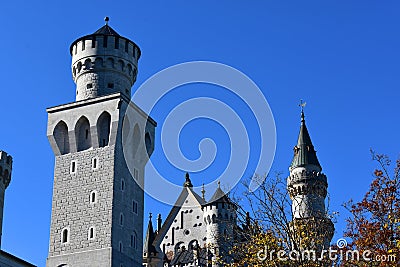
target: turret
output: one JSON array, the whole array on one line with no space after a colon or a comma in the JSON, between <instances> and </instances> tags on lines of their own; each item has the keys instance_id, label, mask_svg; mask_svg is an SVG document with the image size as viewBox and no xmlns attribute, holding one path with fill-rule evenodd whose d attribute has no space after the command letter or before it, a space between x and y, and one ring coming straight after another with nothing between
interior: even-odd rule
<instances>
[{"instance_id":1,"label":"turret","mask_svg":"<svg viewBox=\"0 0 400 267\"><path fill-rule=\"evenodd\" d=\"M2 225L3 219L3 213L4 203L5 191L9 184L11 180L12 166L12 157L5 152L4 151L0 151L0 176L1 180L0 185L0 248L1 246Z\"/></svg>"},{"instance_id":2,"label":"turret","mask_svg":"<svg viewBox=\"0 0 400 267\"><path fill-rule=\"evenodd\" d=\"M76 84L76 101L78 101L119 92L130 98L131 94L131 88L136 80L138 60L141 54L139 47L132 41L120 35L108 25L108 17L105 18L106 24L94 33L80 38L74 41L70 47L70 53L72 57L72 71L73 79Z\"/></svg>"},{"instance_id":3,"label":"turret","mask_svg":"<svg viewBox=\"0 0 400 267\"><path fill-rule=\"evenodd\" d=\"M322 168L319 162L307 128L305 122L304 110L301 111L301 124L297 144L294 148L294 156L291 164L289 168L290 174L287 180L287 187L292 203L293 225L300 233L305 229L310 232L309 238L312 234L315 239L313 242L319 249L328 247L333 235L334 229L333 223L327 216L325 205L325 199L327 195L327 189L328 185L326 175L322 173Z\"/></svg>"},{"instance_id":4,"label":"turret","mask_svg":"<svg viewBox=\"0 0 400 267\"><path fill-rule=\"evenodd\" d=\"M214 256L214 261L216 256L222 257L222 258L226 263L230 260L224 257L231 249L234 239L234 226L236 223L236 206L222 190L220 187L220 183L218 183L218 187L210 200L205 204L203 206L204 221L207 227L206 232L206 238L207 244ZM221 266L213 261L212 266Z\"/></svg>"}]
</instances>

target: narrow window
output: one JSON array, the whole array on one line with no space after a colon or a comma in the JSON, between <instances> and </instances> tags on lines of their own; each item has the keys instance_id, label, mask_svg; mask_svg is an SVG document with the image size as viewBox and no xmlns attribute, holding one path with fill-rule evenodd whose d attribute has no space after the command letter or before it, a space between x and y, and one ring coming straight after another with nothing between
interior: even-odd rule
<instances>
[{"instance_id":1,"label":"narrow window","mask_svg":"<svg viewBox=\"0 0 400 267\"><path fill-rule=\"evenodd\" d=\"M124 180L121 180L121 191L124 191L125 187L125 183Z\"/></svg>"},{"instance_id":2,"label":"narrow window","mask_svg":"<svg viewBox=\"0 0 400 267\"><path fill-rule=\"evenodd\" d=\"M95 48L96 46L96 36L93 36L92 39L92 48Z\"/></svg>"},{"instance_id":3,"label":"narrow window","mask_svg":"<svg viewBox=\"0 0 400 267\"><path fill-rule=\"evenodd\" d=\"M72 160L70 168L70 172L71 174L76 173L76 163L77 162L73 161Z\"/></svg>"},{"instance_id":4,"label":"narrow window","mask_svg":"<svg viewBox=\"0 0 400 267\"><path fill-rule=\"evenodd\" d=\"M138 246L137 245L138 241L137 243L137 235L135 231L133 234L133 248L136 250Z\"/></svg>"},{"instance_id":5,"label":"narrow window","mask_svg":"<svg viewBox=\"0 0 400 267\"><path fill-rule=\"evenodd\" d=\"M92 191L90 195L90 203L92 203L92 204L97 202L97 195L96 191Z\"/></svg>"},{"instance_id":6,"label":"narrow window","mask_svg":"<svg viewBox=\"0 0 400 267\"><path fill-rule=\"evenodd\" d=\"M134 243L134 235L132 234L130 238L130 246L133 247Z\"/></svg>"},{"instance_id":7,"label":"narrow window","mask_svg":"<svg viewBox=\"0 0 400 267\"><path fill-rule=\"evenodd\" d=\"M91 240L89 239L94 239L95 237L95 231L94 227L90 227L88 235L88 239Z\"/></svg>"},{"instance_id":8,"label":"narrow window","mask_svg":"<svg viewBox=\"0 0 400 267\"><path fill-rule=\"evenodd\" d=\"M69 240L68 241L69 237L68 229L66 228L62 230L62 243L67 243Z\"/></svg>"},{"instance_id":9,"label":"narrow window","mask_svg":"<svg viewBox=\"0 0 400 267\"><path fill-rule=\"evenodd\" d=\"M124 217L122 213L120 215L120 225L123 226L124 222Z\"/></svg>"},{"instance_id":10,"label":"narrow window","mask_svg":"<svg viewBox=\"0 0 400 267\"><path fill-rule=\"evenodd\" d=\"M123 250L123 245L121 241L119 243L119 252L122 252Z\"/></svg>"},{"instance_id":11,"label":"narrow window","mask_svg":"<svg viewBox=\"0 0 400 267\"><path fill-rule=\"evenodd\" d=\"M85 49L85 42L87 41L83 40L82 41L82 51L86 50Z\"/></svg>"},{"instance_id":12,"label":"narrow window","mask_svg":"<svg viewBox=\"0 0 400 267\"><path fill-rule=\"evenodd\" d=\"M98 163L97 162L97 158L93 158L92 161L92 169L97 169Z\"/></svg>"},{"instance_id":13,"label":"narrow window","mask_svg":"<svg viewBox=\"0 0 400 267\"><path fill-rule=\"evenodd\" d=\"M128 53L129 45L129 43L127 39L125 42L125 52Z\"/></svg>"},{"instance_id":14,"label":"narrow window","mask_svg":"<svg viewBox=\"0 0 400 267\"><path fill-rule=\"evenodd\" d=\"M138 180L139 176L139 172L138 169L134 168L134 179L137 180Z\"/></svg>"},{"instance_id":15,"label":"narrow window","mask_svg":"<svg viewBox=\"0 0 400 267\"><path fill-rule=\"evenodd\" d=\"M103 47L107 47L107 40L108 42L107 36L104 36L103 39Z\"/></svg>"},{"instance_id":16,"label":"narrow window","mask_svg":"<svg viewBox=\"0 0 400 267\"><path fill-rule=\"evenodd\" d=\"M119 49L119 38L117 37L115 37L115 49Z\"/></svg>"},{"instance_id":17,"label":"narrow window","mask_svg":"<svg viewBox=\"0 0 400 267\"><path fill-rule=\"evenodd\" d=\"M133 213L137 214L138 212L138 203L135 201L133 201L132 208L133 206L132 212L133 210Z\"/></svg>"}]
</instances>

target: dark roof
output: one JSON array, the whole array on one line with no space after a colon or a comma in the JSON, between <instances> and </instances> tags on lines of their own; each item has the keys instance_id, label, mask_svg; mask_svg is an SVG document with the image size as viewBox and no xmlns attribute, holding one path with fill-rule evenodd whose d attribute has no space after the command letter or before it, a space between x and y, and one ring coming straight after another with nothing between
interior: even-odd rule
<instances>
[{"instance_id":1,"label":"dark roof","mask_svg":"<svg viewBox=\"0 0 400 267\"><path fill-rule=\"evenodd\" d=\"M153 244L155 237L155 233L153 229L151 218L151 215L149 221L147 231L144 244L143 252L146 253L150 254L151 253L157 253L157 251L154 245Z\"/></svg>"},{"instance_id":2,"label":"dark roof","mask_svg":"<svg viewBox=\"0 0 400 267\"><path fill-rule=\"evenodd\" d=\"M121 36L118 33L107 24L106 24L95 32L93 33L96 34L108 35L117 36Z\"/></svg>"},{"instance_id":3,"label":"dark roof","mask_svg":"<svg viewBox=\"0 0 400 267\"><path fill-rule=\"evenodd\" d=\"M18 266L31 267L36 267L36 266L28 262L13 255L9 253L4 251L5 250L0 250L0 261L3 259L7 259L7 261L11 261L13 263L18 264Z\"/></svg>"},{"instance_id":4,"label":"dark roof","mask_svg":"<svg viewBox=\"0 0 400 267\"><path fill-rule=\"evenodd\" d=\"M231 202L227 195L223 192L219 186L218 187L214 194L211 198L208 203L212 203L216 202L223 203L229 203Z\"/></svg>"},{"instance_id":5,"label":"dark roof","mask_svg":"<svg viewBox=\"0 0 400 267\"><path fill-rule=\"evenodd\" d=\"M182 265L194 263L194 254L193 250L189 249L190 250L182 250L177 252L174 256L171 262L171 266L182 266ZM198 262L196 266L207 266L208 260L208 252L206 248L199 248L198 251Z\"/></svg>"},{"instance_id":6,"label":"dark roof","mask_svg":"<svg viewBox=\"0 0 400 267\"><path fill-rule=\"evenodd\" d=\"M308 165L314 165L322 169L317 157L316 153L306 126L304 117L304 113L302 111L300 131L297 144L294 148L294 156L290 167L292 168L305 166Z\"/></svg>"}]
</instances>

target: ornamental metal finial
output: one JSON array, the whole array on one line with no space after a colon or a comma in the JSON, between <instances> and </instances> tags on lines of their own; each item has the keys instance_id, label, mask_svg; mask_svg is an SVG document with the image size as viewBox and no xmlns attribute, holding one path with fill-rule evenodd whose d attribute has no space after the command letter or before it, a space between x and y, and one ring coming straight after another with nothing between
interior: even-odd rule
<instances>
[{"instance_id":1,"label":"ornamental metal finial","mask_svg":"<svg viewBox=\"0 0 400 267\"><path fill-rule=\"evenodd\" d=\"M108 25L109 19L109 18L107 15L104 19L105 23L105 25Z\"/></svg>"},{"instance_id":2,"label":"ornamental metal finial","mask_svg":"<svg viewBox=\"0 0 400 267\"><path fill-rule=\"evenodd\" d=\"M301 107L301 121L304 122L304 107L306 106L306 102L303 102L303 101L301 98L299 106Z\"/></svg>"}]
</instances>

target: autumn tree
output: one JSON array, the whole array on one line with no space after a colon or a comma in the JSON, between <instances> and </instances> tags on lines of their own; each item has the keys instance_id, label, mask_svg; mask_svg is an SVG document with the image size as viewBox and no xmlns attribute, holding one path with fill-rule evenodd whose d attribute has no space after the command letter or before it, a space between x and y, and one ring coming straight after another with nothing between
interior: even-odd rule
<instances>
[{"instance_id":1,"label":"autumn tree","mask_svg":"<svg viewBox=\"0 0 400 267\"><path fill-rule=\"evenodd\" d=\"M390 171L392 163L386 155L380 155L371 151L374 160L378 163L378 167L374 172L374 178L368 191L360 202L350 201L344 205L350 211L351 216L347 221L347 229L344 236L351 238L352 242L348 245L347 250L358 250L360 254L367 252L368 256L365 260L363 256L357 260L345 259L342 264L344 266L400 266L400 181L399 177L400 167L400 160L396 160L394 171Z\"/></svg>"}]
</instances>

